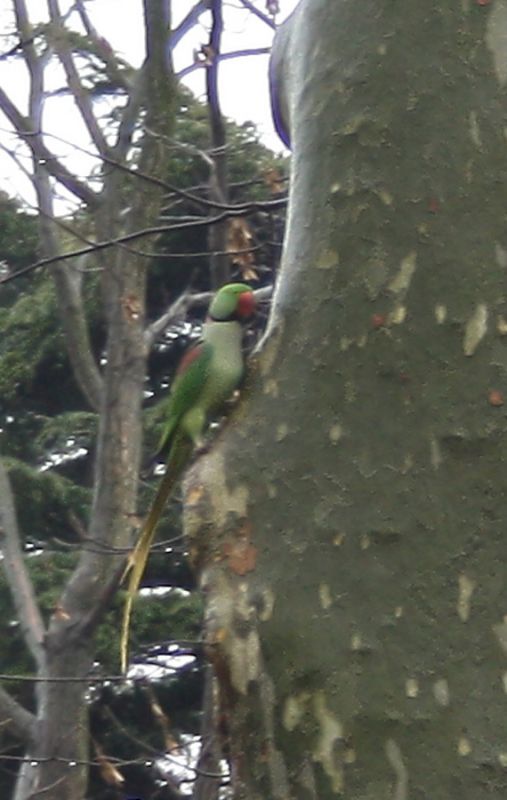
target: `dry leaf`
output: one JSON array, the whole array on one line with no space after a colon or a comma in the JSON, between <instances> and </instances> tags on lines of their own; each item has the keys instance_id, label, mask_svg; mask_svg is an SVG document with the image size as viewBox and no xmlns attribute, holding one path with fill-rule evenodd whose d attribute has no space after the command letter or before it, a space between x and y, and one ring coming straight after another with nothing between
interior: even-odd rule
<instances>
[{"instance_id":1,"label":"dry leaf","mask_svg":"<svg viewBox=\"0 0 507 800\"><path fill-rule=\"evenodd\" d=\"M99 745L94 740L94 746L96 753L96 758L101 776L108 785L121 787L125 781L124 777L105 755Z\"/></svg>"},{"instance_id":2,"label":"dry leaf","mask_svg":"<svg viewBox=\"0 0 507 800\"><path fill-rule=\"evenodd\" d=\"M156 721L163 733L165 749L168 751L174 751L179 750L180 746L179 742L174 737L170 732L171 724L169 716L165 714L156 697L152 689L148 685L145 690L148 695L150 704L150 708Z\"/></svg>"},{"instance_id":3,"label":"dry leaf","mask_svg":"<svg viewBox=\"0 0 507 800\"><path fill-rule=\"evenodd\" d=\"M240 268L243 280L257 280L258 276L254 268L255 260L252 248L253 236L248 222L242 217L229 219L227 230L227 251L231 258L232 262Z\"/></svg>"},{"instance_id":4,"label":"dry leaf","mask_svg":"<svg viewBox=\"0 0 507 800\"><path fill-rule=\"evenodd\" d=\"M63 606L58 602L54 609L53 614L57 619L66 621L72 619L68 612L66 612Z\"/></svg>"},{"instance_id":5,"label":"dry leaf","mask_svg":"<svg viewBox=\"0 0 507 800\"><path fill-rule=\"evenodd\" d=\"M264 181L267 186L272 194L280 194L284 192L285 188L284 183L284 179L282 173L276 168L272 167L264 171L263 176Z\"/></svg>"}]
</instances>

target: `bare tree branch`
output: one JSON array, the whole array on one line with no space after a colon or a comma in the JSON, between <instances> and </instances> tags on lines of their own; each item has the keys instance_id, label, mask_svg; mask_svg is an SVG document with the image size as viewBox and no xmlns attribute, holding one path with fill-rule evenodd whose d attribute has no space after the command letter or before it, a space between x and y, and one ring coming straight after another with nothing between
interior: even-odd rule
<instances>
[{"instance_id":1,"label":"bare tree branch","mask_svg":"<svg viewBox=\"0 0 507 800\"><path fill-rule=\"evenodd\" d=\"M82 298L82 274L77 264L68 265L56 260L52 269L58 300L58 305L66 337L67 353L77 382L84 396L93 410L98 411L100 407L102 394L102 379L92 349L87 321ZM34 182L37 193L40 211L39 222L44 249L50 258L58 255L58 241L55 235L53 207L49 182L46 175L35 173Z\"/></svg>"},{"instance_id":2,"label":"bare tree branch","mask_svg":"<svg viewBox=\"0 0 507 800\"><path fill-rule=\"evenodd\" d=\"M127 561L127 552L124 557L110 576L105 584L98 593L94 603L79 623L74 633L75 637L93 633L93 632L110 606L112 600L121 583L124 574Z\"/></svg>"},{"instance_id":3,"label":"bare tree branch","mask_svg":"<svg viewBox=\"0 0 507 800\"><path fill-rule=\"evenodd\" d=\"M0 143L0 147L12 160L16 166L16 167L28 180L30 182L32 181L33 175L27 167L23 164L19 155L16 151L9 148L3 143Z\"/></svg>"},{"instance_id":4,"label":"bare tree branch","mask_svg":"<svg viewBox=\"0 0 507 800\"><path fill-rule=\"evenodd\" d=\"M96 411L100 410L102 391L102 379L93 354L86 318L84 311L81 289L81 272L77 269L61 263L56 262L53 268L53 274L58 295L59 307L67 340L67 349L77 383L92 409Z\"/></svg>"},{"instance_id":5,"label":"bare tree branch","mask_svg":"<svg viewBox=\"0 0 507 800\"><path fill-rule=\"evenodd\" d=\"M84 4L83 0L75 0L75 7L79 15L84 28L88 36L97 40L98 34L90 19Z\"/></svg>"},{"instance_id":6,"label":"bare tree branch","mask_svg":"<svg viewBox=\"0 0 507 800\"><path fill-rule=\"evenodd\" d=\"M2 687L0 687L0 727L2 731L6 729L10 731L19 739L27 743L30 739L33 729L35 718L31 713L20 704Z\"/></svg>"},{"instance_id":7,"label":"bare tree branch","mask_svg":"<svg viewBox=\"0 0 507 800\"><path fill-rule=\"evenodd\" d=\"M208 47L210 62L206 69L206 88L211 134L211 140L214 153L209 183L211 199L221 205L226 203L228 191L226 139L226 131L221 109L218 88L218 70L219 62L217 57L220 52L223 29L223 15L222 0L211 0L212 25ZM224 284L230 279L231 263L229 255L215 255L210 258L210 268L212 284L215 289ZM208 236L209 250L218 253L226 250L227 238L227 222L211 227Z\"/></svg>"},{"instance_id":8,"label":"bare tree branch","mask_svg":"<svg viewBox=\"0 0 507 800\"><path fill-rule=\"evenodd\" d=\"M37 55L33 42L32 31L26 6L25 0L15 0L14 7L18 29L24 43L23 48L26 54L26 61L30 74L29 119L23 116L0 85L0 108L11 123L15 130L28 146L31 152L36 165L44 165L45 169L69 191L79 199L93 207L98 204L98 197L88 186L80 181L71 173L67 169L45 145L41 134L42 106L44 95L44 69L45 57Z\"/></svg>"},{"instance_id":9,"label":"bare tree branch","mask_svg":"<svg viewBox=\"0 0 507 800\"><path fill-rule=\"evenodd\" d=\"M136 73L126 106L125 106L118 129L116 144L111 148L111 152L116 160L120 162L125 158L132 142L132 138L142 105L145 87L145 75L144 77L145 64Z\"/></svg>"},{"instance_id":10,"label":"bare tree branch","mask_svg":"<svg viewBox=\"0 0 507 800\"><path fill-rule=\"evenodd\" d=\"M248 57L258 55L266 55L271 52L271 48L265 47L259 48L245 48L245 49L218 54L216 57L219 62L245 57ZM181 79L198 69L207 67L204 62L197 61L177 72L177 78Z\"/></svg>"},{"instance_id":11,"label":"bare tree branch","mask_svg":"<svg viewBox=\"0 0 507 800\"><path fill-rule=\"evenodd\" d=\"M58 305L66 337L67 352L77 383L92 409L98 411L101 403L102 389L102 379L93 354L87 321L84 309L81 289L82 283L82 273L74 267L56 260L52 270L58 301ZM44 170L35 170L33 180L37 195L40 212L39 217L39 225L44 251L50 258L58 255L58 241L55 235L53 205L49 180Z\"/></svg>"},{"instance_id":12,"label":"bare tree branch","mask_svg":"<svg viewBox=\"0 0 507 800\"><path fill-rule=\"evenodd\" d=\"M251 0L238 0L244 7L252 12L256 16L260 19L267 25L274 30L276 30L276 23L259 9L257 8Z\"/></svg>"},{"instance_id":13,"label":"bare tree branch","mask_svg":"<svg viewBox=\"0 0 507 800\"><path fill-rule=\"evenodd\" d=\"M99 196L71 173L67 169L47 147L42 140L41 135L21 113L7 95L2 86L0 86L0 108L11 123L19 136L23 139L30 149L35 160L44 166L51 175L80 200L92 207L96 207L99 203Z\"/></svg>"},{"instance_id":14,"label":"bare tree branch","mask_svg":"<svg viewBox=\"0 0 507 800\"><path fill-rule=\"evenodd\" d=\"M196 194L194 190L205 187L194 187L194 189L182 189L167 181L132 167L112 157L92 152L88 149L76 144L61 136L51 133L45 133L44 135L73 146L78 151L114 167L123 172L141 180L160 187L183 200L187 200L205 209L213 209L249 212L252 207L252 202L238 203L222 203L217 200L211 201ZM195 146L173 140L167 140L170 145L192 153L203 159L208 166L212 169L214 165L214 161L212 157ZM278 203L278 201L258 201L257 210L269 210L270 202ZM245 181L232 184L230 186L241 187L255 183L259 183L263 181ZM147 133L157 139L166 138L148 129ZM263 208L258 204L262 204Z\"/></svg>"},{"instance_id":15,"label":"bare tree branch","mask_svg":"<svg viewBox=\"0 0 507 800\"><path fill-rule=\"evenodd\" d=\"M105 153L108 149L106 141L95 116L89 94L84 88L79 77L72 54L65 39L61 34L64 30L58 0L48 0L48 4L51 20L55 27L56 35L53 44L65 72L70 90L93 142L99 153Z\"/></svg>"},{"instance_id":16,"label":"bare tree branch","mask_svg":"<svg viewBox=\"0 0 507 800\"><path fill-rule=\"evenodd\" d=\"M145 337L147 348L150 348L155 340L165 329L168 325L185 316L190 307L206 304L209 300L211 293L206 292L198 294L183 293L176 301L174 301L165 312L146 329Z\"/></svg>"},{"instance_id":17,"label":"bare tree branch","mask_svg":"<svg viewBox=\"0 0 507 800\"><path fill-rule=\"evenodd\" d=\"M66 264L56 263L53 269L53 273L60 311L66 336L68 355L77 381L92 409L99 410L102 390L100 374L94 359L81 294L81 274L76 272L72 273ZM42 213L39 217L39 226L43 252L46 256L51 257L57 255L59 246L51 220L53 216L53 193L49 178L50 170L47 164L40 161L34 153L33 157L34 165L32 182L37 195L37 201ZM42 143L41 126L44 95L43 62L31 51L29 60L30 82L29 114L31 128L39 132L35 136L33 141ZM18 0L18 18L27 26L25 0Z\"/></svg>"},{"instance_id":18,"label":"bare tree branch","mask_svg":"<svg viewBox=\"0 0 507 800\"><path fill-rule=\"evenodd\" d=\"M20 540L11 486L7 473L2 461L0 459L0 540L3 557L3 565L6 578L26 643L38 666L43 667L45 660L44 649L43 645L45 630L41 614L36 601L34 588L25 565Z\"/></svg>"},{"instance_id":19,"label":"bare tree branch","mask_svg":"<svg viewBox=\"0 0 507 800\"><path fill-rule=\"evenodd\" d=\"M35 798L45 794L64 782L66 780L64 774L61 777L39 789L34 790L28 795L27 800L32 800Z\"/></svg>"},{"instance_id":20,"label":"bare tree branch","mask_svg":"<svg viewBox=\"0 0 507 800\"><path fill-rule=\"evenodd\" d=\"M15 0L14 7L18 32L20 36L20 41L19 45L25 50L26 58L29 65L30 71L33 71L38 58L34 45L34 39L32 26L30 24L25 0Z\"/></svg>"},{"instance_id":21,"label":"bare tree branch","mask_svg":"<svg viewBox=\"0 0 507 800\"><path fill-rule=\"evenodd\" d=\"M231 210L212 217L208 217L192 222L187 222L156 226L126 234L107 241L97 242L87 247L50 257L44 258L0 279L0 286L40 268L46 267L59 261L63 261L97 252L116 245L135 240L142 237L195 227L204 227L218 223L228 218L248 215L256 211L271 210L285 206L288 201L284 198L279 200L252 203L245 211L242 206L236 210Z\"/></svg>"},{"instance_id":22,"label":"bare tree branch","mask_svg":"<svg viewBox=\"0 0 507 800\"><path fill-rule=\"evenodd\" d=\"M183 37L195 24L202 13L209 9L210 5L210 0L200 0L187 14L177 27L171 32L169 43L171 49L175 47Z\"/></svg>"},{"instance_id":23,"label":"bare tree branch","mask_svg":"<svg viewBox=\"0 0 507 800\"><path fill-rule=\"evenodd\" d=\"M73 274L60 270L59 274L54 273L61 301L60 306L61 311L66 317L66 326L69 338L70 357L74 367L79 385L92 408L97 411L100 403L101 383L100 374L93 358L83 309L80 289L79 272ZM45 190L39 178L37 190L39 195L39 203L37 207L43 229L42 217L55 225L73 233L78 238L90 243L90 241L53 216L51 199L48 195L48 186ZM56 253L57 249L52 232L46 231L45 241L46 251ZM15 158L14 154L7 150L10 156ZM28 176L33 181L35 175ZM48 212L45 207L52 209Z\"/></svg>"},{"instance_id":24,"label":"bare tree branch","mask_svg":"<svg viewBox=\"0 0 507 800\"><path fill-rule=\"evenodd\" d=\"M146 259L162 258L165 259L184 259L209 258L216 255L222 255L235 256L258 252L268 245L272 246L278 244L274 242L263 242L251 247L242 249L227 249L223 251L212 251L206 250L200 251L178 252L171 252L163 250L145 250L135 247L122 245L126 250ZM278 243L280 247L282 243Z\"/></svg>"}]
</instances>

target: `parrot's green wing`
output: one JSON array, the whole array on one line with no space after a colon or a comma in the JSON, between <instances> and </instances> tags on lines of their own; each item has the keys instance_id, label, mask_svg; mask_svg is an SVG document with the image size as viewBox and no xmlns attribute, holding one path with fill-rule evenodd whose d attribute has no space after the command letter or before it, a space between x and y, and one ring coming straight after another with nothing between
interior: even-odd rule
<instances>
[{"instance_id":1,"label":"parrot's green wing","mask_svg":"<svg viewBox=\"0 0 507 800\"><path fill-rule=\"evenodd\" d=\"M161 438L157 452L157 456L166 456L171 446L171 442L181 418L199 399L209 374L213 347L208 343L201 341L185 353L180 363L171 387L167 403L166 416L167 422Z\"/></svg>"}]
</instances>

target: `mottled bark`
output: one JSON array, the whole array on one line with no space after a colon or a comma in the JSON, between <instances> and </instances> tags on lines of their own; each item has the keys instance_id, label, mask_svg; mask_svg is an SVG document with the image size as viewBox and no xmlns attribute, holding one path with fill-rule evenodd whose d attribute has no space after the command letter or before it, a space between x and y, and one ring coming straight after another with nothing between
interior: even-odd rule
<instances>
[{"instance_id":1,"label":"mottled bark","mask_svg":"<svg viewBox=\"0 0 507 800\"><path fill-rule=\"evenodd\" d=\"M274 800L346 797L350 800L437 798L504 799L507 790L505 712L507 629L504 527L506 426L503 400L507 387L505 275L507 260L505 196L506 62L507 4L408 0L303 0L282 39L277 80L294 151L290 209L284 258L269 331L241 403L212 451L197 462L187 480L186 525L207 602L207 641L221 686L222 713L228 718L235 798Z\"/></svg>"}]
</instances>

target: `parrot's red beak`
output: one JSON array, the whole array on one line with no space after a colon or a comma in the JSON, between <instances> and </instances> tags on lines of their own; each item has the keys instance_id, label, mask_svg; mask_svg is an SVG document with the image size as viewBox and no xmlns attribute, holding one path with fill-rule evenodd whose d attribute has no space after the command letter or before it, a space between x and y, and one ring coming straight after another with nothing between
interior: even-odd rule
<instances>
[{"instance_id":1,"label":"parrot's red beak","mask_svg":"<svg viewBox=\"0 0 507 800\"><path fill-rule=\"evenodd\" d=\"M243 318L248 318L252 316L256 309L256 305L255 298L253 292L244 292L239 295L237 305L237 315L240 319Z\"/></svg>"}]
</instances>

